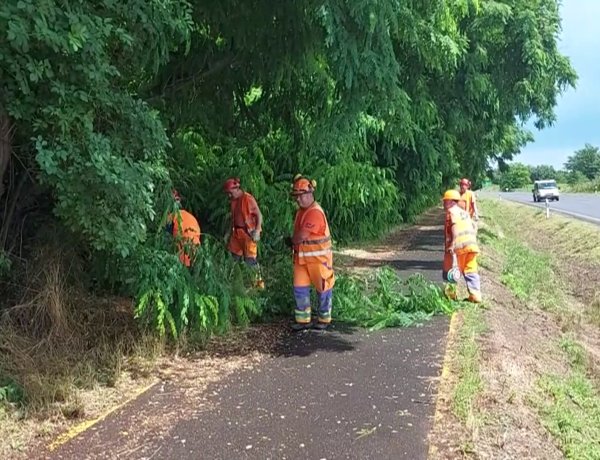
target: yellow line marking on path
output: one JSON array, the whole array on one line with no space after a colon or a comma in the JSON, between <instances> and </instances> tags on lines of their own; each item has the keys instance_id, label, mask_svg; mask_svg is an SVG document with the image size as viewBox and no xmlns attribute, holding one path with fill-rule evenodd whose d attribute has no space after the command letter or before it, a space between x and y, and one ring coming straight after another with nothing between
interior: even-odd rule
<instances>
[{"instance_id":1,"label":"yellow line marking on path","mask_svg":"<svg viewBox=\"0 0 600 460\"><path fill-rule=\"evenodd\" d=\"M440 409L441 390L443 384L447 379L450 373L450 364L451 364L449 344L453 341L457 331L457 319L458 315L455 311L451 317L446 343L441 375L439 381L435 406L434 419L430 432L433 432L434 428L441 418ZM432 457L436 450L436 449L430 441L429 446L428 458Z\"/></svg>"},{"instance_id":2,"label":"yellow line marking on path","mask_svg":"<svg viewBox=\"0 0 600 460\"><path fill-rule=\"evenodd\" d=\"M53 451L76 437L90 428L103 420L113 413L122 408L126 405L135 400L159 382L155 381L139 389L131 396L120 404L109 409L96 418L82 422L72 427L64 433L58 436L53 442L48 445L48 450Z\"/></svg>"}]
</instances>

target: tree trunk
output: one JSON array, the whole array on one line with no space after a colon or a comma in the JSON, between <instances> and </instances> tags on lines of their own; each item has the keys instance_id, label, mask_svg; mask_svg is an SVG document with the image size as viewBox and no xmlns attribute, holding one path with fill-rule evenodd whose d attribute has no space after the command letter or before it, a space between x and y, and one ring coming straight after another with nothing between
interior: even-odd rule
<instances>
[{"instance_id":1,"label":"tree trunk","mask_svg":"<svg viewBox=\"0 0 600 460\"><path fill-rule=\"evenodd\" d=\"M12 153L12 141L14 130L14 126L1 105L0 107L0 200L4 195L5 189L4 180L4 176L7 170Z\"/></svg>"}]
</instances>

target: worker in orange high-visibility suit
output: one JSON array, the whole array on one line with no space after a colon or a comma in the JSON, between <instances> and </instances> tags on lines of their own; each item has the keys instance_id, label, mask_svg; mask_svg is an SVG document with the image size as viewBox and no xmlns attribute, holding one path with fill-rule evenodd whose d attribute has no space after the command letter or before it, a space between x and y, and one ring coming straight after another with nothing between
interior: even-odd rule
<instances>
[{"instance_id":1,"label":"worker in orange high-visibility suit","mask_svg":"<svg viewBox=\"0 0 600 460\"><path fill-rule=\"evenodd\" d=\"M446 212L445 229L445 254L443 264L443 275L444 281L448 281L448 273L453 267L453 255L456 255L457 265L465 279L469 295L468 300L477 303L482 301L480 282L480 277L478 273L477 257L480 252L476 239L476 233L474 224L468 213L461 208L458 203L461 199L460 193L456 190L447 190L443 197L444 208ZM447 284L445 289L446 295L452 299L456 299L456 291L454 285Z\"/></svg>"},{"instance_id":2,"label":"worker in orange high-visibility suit","mask_svg":"<svg viewBox=\"0 0 600 460\"><path fill-rule=\"evenodd\" d=\"M187 268L191 267L196 255L197 250L200 245L201 230L198 220L189 212L181 208L181 197L177 191L173 189L172 194L175 204L175 212L167 217L167 231L172 234L175 239L177 246L180 260Z\"/></svg>"},{"instance_id":3,"label":"worker in orange high-visibility suit","mask_svg":"<svg viewBox=\"0 0 600 460\"><path fill-rule=\"evenodd\" d=\"M293 273L293 288L295 300L295 323L291 328L296 331L311 328L311 310L310 295L311 285L315 287L318 295L318 320L313 327L322 330L327 328L331 321L332 297L335 280L333 265L333 257L331 236L325 213L319 204L315 201L314 194L316 183L298 174L293 181L291 194L295 199L299 207L295 217L293 237L288 238L288 243L292 246L294 262Z\"/></svg>"},{"instance_id":4,"label":"worker in orange high-visibility suit","mask_svg":"<svg viewBox=\"0 0 600 460\"><path fill-rule=\"evenodd\" d=\"M250 266L256 270L256 287L260 288L264 288L264 282L260 274L260 269L257 258L258 250L257 244L260 239L262 231L262 215L258 205L254 197L249 193L244 191L241 187L241 183L239 178L228 178L223 185L223 190L228 196L230 200L232 228L228 244L228 249L233 256L238 260L243 260Z\"/></svg>"},{"instance_id":5,"label":"worker in orange high-visibility suit","mask_svg":"<svg viewBox=\"0 0 600 460\"><path fill-rule=\"evenodd\" d=\"M459 187L461 196L461 200L464 201L465 205L464 209L468 212L472 220L476 222L479 220L479 215L476 200L475 194L471 191L471 183L468 179L464 178L459 181Z\"/></svg>"}]
</instances>

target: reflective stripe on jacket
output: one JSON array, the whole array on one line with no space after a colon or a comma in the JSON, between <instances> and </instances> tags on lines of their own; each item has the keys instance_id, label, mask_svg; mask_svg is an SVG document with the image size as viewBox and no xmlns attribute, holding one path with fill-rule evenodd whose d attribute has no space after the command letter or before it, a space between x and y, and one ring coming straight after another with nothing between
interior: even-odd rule
<instances>
[{"instance_id":1,"label":"reflective stripe on jacket","mask_svg":"<svg viewBox=\"0 0 600 460\"><path fill-rule=\"evenodd\" d=\"M325 229L316 229L316 233L311 233L310 240L305 240L295 246L295 261L301 265L316 263L324 263L331 267L333 258L332 255L332 246L330 232L325 213L318 203L314 202L308 209L301 209L297 212L294 224L294 234L298 232L304 227L305 219L309 212L317 212L321 213L325 224Z\"/></svg>"},{"instance_id":2,"label":"reflective stripe on jacket","mask_svg":"<svg viewBox=\"0 0 600 460\"><path fill-rule=\"evenodd\" d=\"M454 226L456 230L456 237L454 250L456 254L475 253L479 253L480 250L476 240L476 231L472 220L467 212L463 210L458 206L454 206L447 211L446 226L445 232L446 236L446 250L452 241L452 227Z\"/></svg>"}]
</instances>

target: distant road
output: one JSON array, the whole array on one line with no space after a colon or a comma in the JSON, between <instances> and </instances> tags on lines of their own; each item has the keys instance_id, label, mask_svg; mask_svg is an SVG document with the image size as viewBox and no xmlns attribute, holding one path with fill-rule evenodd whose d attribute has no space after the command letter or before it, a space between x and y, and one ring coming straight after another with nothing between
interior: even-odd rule
<instances>
[{"instance_id":1,"label":"distant road","mask_svg":"<svg viewBox=\"0 0 600 460\"><path fill-rule=\"evenodd\" d=\"M549 203L551 211L555 211L583 220L595 223L600 225L600 194L583 194L561 193L560 201L552 201ZM547 205L544 202L540 203L533 203L532 193L518 192L504 192L500 193L486 192L477 192L477 195L482 197L489 196L498 196L507 200L523 203L543 208Z\"/></svg>"}]
</instances>

